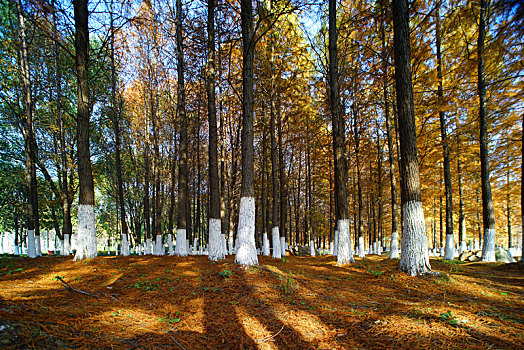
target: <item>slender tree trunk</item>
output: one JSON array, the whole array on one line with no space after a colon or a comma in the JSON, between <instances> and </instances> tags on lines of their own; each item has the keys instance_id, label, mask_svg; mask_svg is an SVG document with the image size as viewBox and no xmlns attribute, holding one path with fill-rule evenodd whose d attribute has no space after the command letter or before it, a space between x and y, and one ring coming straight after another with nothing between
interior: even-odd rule
<instances>
[{"instance_id":1,"label":"slender tree trunk","mask_svg":"<svg viewBox=\"0 0 524 350\"><path fill-rule=\"evenodd\" d=\"M282 128L282 120L279 105L277 112L278 145L278 156L279 160L278 165L280 186L279 187L279 197L280 203L279 207L280 211L280 243L281 255L284 256L286 255L286 237L287 211L288 205L285 167L283 155ZM292 164L292 160L290 163Z\"/></svg>"},{"instance_id":2,"label":"slender tree trunk","mask_svg":"<svg viewBox=\"0 0 524 350\"><path fill-rule=\"evenodd\" d=\"M180 137L179 167L178 190L178 204L177 227L177 234L175 251L175 255L182 256L187 256L189 253L186 238L188 207L188 166L187 162L188 158L188 123L185 106L184 58L183 53L182 16L182 0L176 0L176 31L177 53L177 75L178 79L177 100L177 112L179 121Z\"/></svg>"},{"instance_id":3,"label":"slender tree trunk","mask_svg":"<svg viewBox=\"0 0 524 350\"><path fill-rule=\"evenodd\" d=\"M495 219L495 215L491 190L490 180L488 140L488 118L485 104L486 96L485 67L485 55L484 51L486 31L486 20L489 0L480 0L480 12L477 49L478 55L478 84L479 106L480 151L481 175L482 199L483 223L484 235L482 249L482 261L488 261L492 262L496 261L495 252L495 242L496 236Z\"/></svg>"},{"instance_id":4,"label":"slender tree trunk","mask_svg":"<svg viewBox=\"0 0 524 350\"><path fill-rule=\"evenodd\" d=\"M115 32L113 16L113 1L111 1L110 16L110 29L111 33L110 44L110 57L111 79L111 99L113 119L113 123L115 135L115 154L118 198L118 202L120 211L120 219L122 227L121 254L125 256L129 255L128 226L127 224L123 190L122 168L121 159L121 145L120 122L120 110L117 106L117 96L115 55L114 40Z\"/></svg>"},{"instance_id":5,"label":"slender tree trunk","mask_svg":"<svg viewBox=\"0 0 524 350\"><path fill-rule=\"evenodd\" d=\"M207 33L208 37L207 44L208 57L207 66L206 85L208 104L207 102L209 130L209 143L208 147L209 167L209 253L208 255L209 259L214 261L225 258L226 254L224 237L222 234L220 208L220 186L218 170L218 139L215 91L215 27L214 13L215 11L215 0L208 0L208 12Z\"/></svg>"},{"instance_id":6,"label":"slender tree trunk","mask_svg":"<svg viewBox=\"0 0 524 350\"><path fill-rule=\"evenodd\" d=\"M279 200L280 196L278 172L279 168L278 159L278 154L276 132L276 126L275 85L276 78L274 74L273 51L272 40L271 43L271 58L270 56L271 72L270 111L270 121L271 161L272 195L272 213L271 217L272 223L272 258L280 259L282 255L282 250L280 246L280 228L282 228L280 224L280 219Z\"/></svg>"},{"instance_id":7,"label":"slender tree trunk","mask_svg":"<svg viewBox=\"0 0 524 350\"><path fill-rule=\"evenodd\" d=\"M78 93L77 128L78 150L79 201L78 216L78 231L77 250L74 260L77 261L89 258L94 258L97 254L97 241L96 237L94 207L95 202L93 177L91 167L89 140L90 97L88 67L89 36L88 23L88 0L73 0L75 25L75 43Z\"/></svg>"},{"instance_id":8,"label":"slender tree trunk","mask_svg":"<svg viewBox=\"0 0 524 350\"><path fill-rule=\"evenodd\" d=\"M465 220L464 201L463 184L463 180L462 163L460 157L460 153L457 157L457 170L458 176L459 198L459 236L460 252L464 251L467 247L466 246L466 225ZM461 150L461 145L460 134L461 133L457 132L457 150ZM459 126L458 119L457 117L457 131Z\"/></svg>"},{"instance_id":9,"label":"slender tree trunk","mask_svg":"<svg viewBox=\"0 0 524 350\"><path fill-rule=\"evenodd\" d=\"M426 232L422 205L416 141L416 133L413 92L412 88L409 19L409 8L407 0L393 0L394 42L395 64L395 77L400 138L401 160L401 195L404 212L401 248L400 270L410 275L417 275L426 273L431 270L427 248Z\"/></svg>"},{"instance_id":10,"label":"slender tree trunk","mask_svg":"<svg viewBox=\"0 0 524 350\"><path fill-rule=\"evenodd\" d=\"M243 84L242 107L242 170L241 193L237 239L238 243L236 251L235 261L239 264L245 266L254 265L258 264L254 237L255 231L254 168L254 143L253 126L254 122L253 107L253 88L254 84L253 77L255 43L253 25L253 12L251 0L241 0L241 16L242 38L243 66L242 70Z\"/></svg>"},{"instance_id":11,"label":"slender tree trunk","mask_svg":"<svg viewBox=\"0 0 524 350\"><path fill-rule=\"evenodd\" d=\"M377 119L377 154L378 162L377 160L378 165L377 169L378 177L378 216L377 221L378 219L377 226L378 233L377 248L377 254L381 255L382 239L383 215L383 210L382 193L383 189L382 174L382 146L380 141L379 126Z\"/></svg>"},{"instance_id":12,"label":"slender tree trunk","mask_svg":"<svg viewBox=\"0 0 524 350\"><path fill-rule=\"evenodd\" d=\"M329 0L329 100L332 123L333 150L334 156L336 192L336 210L337 228L339 232L337 259L337 264L353 263L354 261L352 252L349 225L349 216L347 198L347 167L345 137L345 124L340 102L339 85L338 60L336 14L336 0Z\"/></svg>"},{"instance_id":13,"label":"slender tree trunk","mask_svg":"<svg viewBox=\"0 0 524 350\"><path fill-rule=\"evenodd\" d=\"M453 229L452 188L449 151L447 134L446 117L444 112L442 109L444 103L443 86L442 61L441 48L441 41L440 18L439 12L441 7L437 4L436 13L436 40L437 62L437 69L438 91L439 105L441 108L439 115L442 145L443 151L443 161L445 190L446 206L446 242L444 258L446 260L454 260L454 234Z\"/></svg>"},{"instance_id":14,"label":"slender tree trunk","mask_svg":"<svg viewBox=\"0 0 524 350\"><path fill-rule=\"evenodd\" d=\"M310 220L309 225L310 229L309 240L311 248L310 250L311 254L309 255L315 256L315 249L314 245L315 235L313 228L313 221L312 217L313 213L312 208L312 191L311 186L312 188L311 165L311 142L310 127L310 123L309 114L306 114L306 126L307 138L306 143L307 141L306 147L307 155L306 153L307 159L306 157L307 165L307 179L306 183L308 187L308 195L309 211L308 215Z\"/></svg>"},{"instance_id":15,"label":"slender tree trunk","mask_svg":"<svg viewBox=\"0 0 524 350\"><path fill-rule=\"evenodd\" d=\"M522 115L522 122L521 145L521 227L522 234L521 243L521 262L524 262L524 112Z\"/></svg>"},{"instance_id":16,"label":"slender tree trunk","mask_svg":"<svg viewBox=\"0 0 524 350\"><path fill-rule=\"evenodd\" d=\"M37 151L34 130L32 90L29 67L28 46L25 19L21 0L17 0L17 12L19 23L19 38L20 42L19 51L19 62L22 78L24 115L22 118L23 133L25 145L24 149L26 169L26 182L28 198L27 205L27 228L28 232L27 253L28 257L33 258L39 255L39 224L38 201L38 194L36 173Z\"/></svg>"}]
</instances>

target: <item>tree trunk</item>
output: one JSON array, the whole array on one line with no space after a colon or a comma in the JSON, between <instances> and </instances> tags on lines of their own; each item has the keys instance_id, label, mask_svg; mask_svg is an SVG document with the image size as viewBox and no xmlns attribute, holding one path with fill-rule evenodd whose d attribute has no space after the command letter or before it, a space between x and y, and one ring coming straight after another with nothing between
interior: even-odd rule
<instances>
[{"instance_id":1,"label":"tree trunk","mask_svg":"<svg viewBox=\"0 0 524 350\"><path fill-rule=\"evenodd\" d=\"M220 187L218 169L218 138L215 93L215 33L214 22L215 0L208 0L207 35L208 33L207 48L208 54L206 82L207 96L208 101L207 106L208 112L209 134L208 156L209 158L209 251L208 258L214 261L225 258L227 252L223 249L225 244L222 234L220 208Z\"/></svg>"},{"instance_id":2,"label":"tree trunk","mask_svg":"<svg viewBox=\"0 0 524 350\"><path fill-rule=\"evenodd\" d=\"M464 206L463 181L462 164L460 157L458 154L457 159L457 171L458 175L459 197L459 235L460 253L467 248L465 239L466 237L466 228ZM460 136L459 132L457 132L457 150L461 150L461 143ZM457 131L459 126L458 119L457 117Z\"/></svg>"},{"instance_id":3,"label":"tree trunk","mask_svg":"<svg viewBox=\"0 0 524 350\"><path fill-rule=\"evenodd\" d=\"M21 0L17 0L17 12L19 23L19 37L21 45L19 47L19 62L22 78L24 115L22 119L23 133L25 146L24 150L26 169L26 182L28 198L27 205L27 212L28 248L27 253L28 257L33 258L39 255L39 248L35 245L39 244L39 224L38 201L38 195L36 171L37 151L34 132L32 91L29 68L28 46L25 19Z\"/></svg>"},{"instance_id":4,"label":"tree trunk","mask_svg":"<svg viewBox=\"0 0 524 350\"><path fill-rule=\"evenodd\" d=\"M89 37L88 24L88 0L73 0L75 25L75 43L77 75L78 97L77 124L78 155L79 197L78 220L78 229L77 250L74 260L77 261L89 258L94 258L97 254L97 241L96 237L94 207L95 202L93 177L91 167L89 142L90 108L88 64Z\"/></svg>"},{"instance_id":5,"label":"tree trunk","mask_svg":"<svg viewBox=\"0 0 524 350\"><path fill-rule=\"evenodd\" d=\"M279 160L278 164L279 176L279 193L280 207L279 205L280 213L280 243L281 255L284 256L286 255L286 235L287 213L288 204L287 195L286 182L285 167L283 155L282 128L282 120L279 105L277 115L278 141L278 156ZM292 164L292 159L289 163Z\"/></svg>"},{"instance_id":6,"label":"tree trunk","mask_svg":"<svg viewBox=\"0 0 524 350\"><path fill-rule=\"evenodd\" d=\"M338 58L336 18L336 0L329 0L329 102L332 121L333 153L334 153L336 210L337 228L339 233L337 259L337 264L353 263L354 261L351 246L347 197L347 169L346 156L345 133L345 124L341 109L339 89Z\"/></svg>"},{"instance_id":7,"label":"tree trunk","mask_svg":"<svg viewBox=\"0 0 524 350\"><path fill-rule=\"evenodd\" d=\"M273 59L273 45L272 36L270 36L271 53L270 54L271 73L270 104L270 122L271 162L272 195L272 213L271 217L272 225L272 258L280 259L282 255L282 250L280 246L280 229L284 229L280 224L280 219L279 200L280 196L278 172L279 171L277 142L276 135L277 131L276 130L275 82L276 78L274 74L275 69Z\"/></svg>"},{"instance_id":8,"label":"tree trunk","mask_svg":"<svg viewBox=\"0 0 524 350\"><path fill-rule=\"evenodd\" d=\"M254 178L254 144L253 125L254 121L253 110L253 76L255 44L253 26L253 12L251 0L241 0L241 16L242 38L243 66L242 71L243 83L242 106L242 170L241 193L237 239L238 243L236 251L235 261L241 265L246 266L258 264L258 259L256 254L255 239L255 221Z\"/></svg>"},{"instance_id":9,"label":"tree trunk","mask_svg":"<svg viewBox=\"0 0 524 350\"><path fill-rule=\"evenodd\" d=\"M185 94L184 71L183 45L182 32L182 0L176 0L176 31L177 53L177 75L178 79L177 100L177 112L179 120L180 137L179 167L178 190L178 204L177 227L177 234L175 251L175 255L182 256L187 256L189 253L186 239L188 204L188 166L187 162L188 156L188 137L187 126L188 122L185 107Z\"/></svg>"},{"instance_id":10,"label":"tree trunk","mask_svg":"<svg viewBox=\"0 0 524 350\"><path fill-rule=\"evenodd\" d=\"M486 32L486 19L488 7L488 0L480 0L480 9L477 50L478 54L478 84L479 106L480 151L481 175L482 199L483 225L484 233L482 249L482 261L496 262L495 251L495 241L496 237L495 220L495 216L490 181L490 177L488 147L488 118L485 104L486 96L485 67L484 49Z\"/></svg>"},{"instance_id":11,"label":"tree trunk","mask_svg":"<svg viewBox=\"0 0 524 350\"><path fill-rule=\"evenodd\" d=\"M401 190L402 206L404 210L403 226L401 244L401 256L399 269L410 275L417 275L426 273L431 270L427 248L427 242L421 196L417 149L416 144L416 131L411 72L411 64L409 20L409 8L407 0L393 0L394 42L395 66L395 77L400 138L401 164Z\"/></svg>"},{"instance_id":12,"label":"tree trunk","mask_svg":"<svg viewBox=\"0 0 524 350\"><path fill-rule=\"evenodd\" d=\"M441 137L443 152L443 161L445 190L446 206L446 242L444 258L446 260L454 260L454 235L453 228L452 189L449 151L447 134L446 117L444 111L442 110L444 102L443 89L442 61L441 48L441 41L440 18L439 11L441 6L437 5L436 12L436 40L437 62L437 72L439 105L440 109L439 114Z\"/></svg>"}]
</instances>

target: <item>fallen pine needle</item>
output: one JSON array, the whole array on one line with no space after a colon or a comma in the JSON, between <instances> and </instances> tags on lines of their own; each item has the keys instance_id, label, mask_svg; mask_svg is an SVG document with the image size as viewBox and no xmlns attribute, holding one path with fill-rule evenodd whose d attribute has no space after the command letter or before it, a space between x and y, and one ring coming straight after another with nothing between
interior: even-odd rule
<instances>
[{"instance_id":1,"label":"fallen pine needle","mask_svg":"<svg viewBox=\"0 0 524 350\"><path fill-rule=\"evenodd\" d=\"M172 335L169 335L170 337L175 343L177 345L183 350L188 350L184 348Z\"/></svg>"},{"instance_id":2,"label":"fallen pine needle","mask_svg":"<svg viewBox=\"0 0 524 350\"><path fill-rule=\"evenodd\" d=\"M273 338L277 336L283 329L284 328L284 324L279 331L275 334L271 336L269 336L259 339L255 339L255 342L263 342L268 341Z\"/></svg>"}]
</instances>

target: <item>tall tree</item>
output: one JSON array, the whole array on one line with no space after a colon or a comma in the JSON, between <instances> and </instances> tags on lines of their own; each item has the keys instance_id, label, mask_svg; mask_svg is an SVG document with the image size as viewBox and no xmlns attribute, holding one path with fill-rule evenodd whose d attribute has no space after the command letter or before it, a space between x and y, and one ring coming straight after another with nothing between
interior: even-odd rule
<instances>
[{"instance_id":1,"label":"tall tree","mask_svg":"<svg viewBox=\"0 0 524 350\"><path fill-rule=\"evenodd\" d=\"M77 250L74 260L77 261L89 258L94 258L97 254L97 241L96 237L94 207L95 202L94 191L94 184L91 166L89 137L90 99L88 64L89 56L88 0L73 0L75 27L75 42L78 97L77 116L78 167L79 187L78 228Z\"/></svg>"},{"instance_id":2,"label":"tall tree","mask_svg":"<svg viewBox=\"0 0 524 350\"><path fill-rule=\"evenodd\" d=\"M207 106L208 110L209 136L208 154L209 160L209 255L209 259L214 261L225 258L226 253L225 248L225 239L222 234L220 208L220 189L218 169L218 139L216 111L215 92L215 27L215 0L208 0L207 37L207 51L208 55L206 85L208 102Z\"/></svg>"},{"instance_id":3,"label":"tall tree","mask_svg":"<svg viewBox=\"0 0 524 350\"><path fill-rule=\"evenodd\" d=\"M417 275L426 273L431 270L427 248L427 241L424 217L422 206L416 136L416 132L411 69L411 59L408 0L393 0L394 46L395 68L395 80L400 141L401 163L401 201L404 214L403 219L401 246L402 251L399 268L410 275Z\"/></svg>"},{"instance_id":4,"label":"tall tree","mask_svg":"<svg viewBox=\"0 0 524 350\"><path fill-rule=\"evenodd\" d=\"M235 261L240 264L246 266L258 264L258 259L256 254L255 239L255 220L254 175L254 144L253 125L254 121L253 110L253 90L254 84L253 77L255 42L254 38L253 19L253 10L251 0L241 0L242 51L243 55L242 80L243 87L242 98L242 169L241 192L237 238L238 245L237 245Z\"/></svg>"},{"instance_id":5,"label":"tall tree","mask_svg":"<svg viewBox=\"0 0 524 350\"><path fill-rule=\"evenodd\" d=\"M22 78L24 115L22 118L22 127L25 145L24 150L26 169L26 182L28 199L27 204L27 255L31 258L41 255L40 248L38 201L38 195L36 171L37 153L33 115L34 106L29 68L28 44L24 11L21 0L17 0L17 12L19 24L19 38L20 42L19 49L19 62Z\"/></svg>"},{"instance_id":6,"label":"tall tree","mask_svg":"<svg viewBox=\"0 0 524 350\"><path fill-rule=\"evenodd\" d=\"M341 108L339 88L338 57L337 41L336 0L329 0L329 102L332 121L332 130L335 177L336 216L338 236L337 264L354 263L351 244L351 240L349 226L349 217L347 193L347 169L346 156L345 133L345 123Z\"/></svg>"},{"instance_id":7,"label":"tall tree","mask_svg":"<svg viewBox=\"0 0 524 350\"><path fill-rule=\"evenodd\" d=\"M437 92L439 100L439 117L440 125L443 156L444 183L445 185L446 211L446 242L444 258L446 260L454 260L454 245L453 222L452 195L451 173L450 166L450 161L445 112L443 110L443 101L444 97L443 90L442 60L441 47L440 7L439 3L436 8L436 43L437 65L437 78L438 90Z\"/></svg>"},{"instance_id":8,"label":"tall tree","mask_svg":"<svg viewBox=\"0 0 524 350\"><path fill-rule=\"evenodd\" d=\"M479 99L479 125L481 176L482 200L483 228L482 261L492 262L496 261L495 252L495 239L496 235L495 222L495 215L490 180L489 160L488 149L488 125L486 105L485 57L486 22L488 7L488 0L480 0L480 9L477 46L478 72L477 86Z\"/></svg>"},{"instance_id":9,"label":"tall tree","mask_svg":"<svg viewBox=\"0 0 524 350\"><path fill-rule=\"evenodd\" d=\"M185 256L189 254L189 248L187 244L186 237L188 206L188 166L187 162L188 158L188 123L185 104L186 102L185 94L184 71L183 45L182 26L182 0L176 0L176 26L177 60L177 73L178 83L177 98L177 110L180 126L180 142L179 163L178 196L177 236L176 240L175 255L181 256Z\"/></svg>"}]
</instances>

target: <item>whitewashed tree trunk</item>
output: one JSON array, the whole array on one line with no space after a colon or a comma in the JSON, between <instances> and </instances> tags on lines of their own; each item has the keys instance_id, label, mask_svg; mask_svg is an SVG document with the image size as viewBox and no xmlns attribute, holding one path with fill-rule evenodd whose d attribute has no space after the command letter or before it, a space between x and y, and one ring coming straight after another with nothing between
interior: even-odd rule
<instances>
[{"instance_id":1,"label":"whitewashed tree trunk","mask_svg":"<svg viewBox=\"0 0 524 350\"><path fill-rule=\"evenodd\" d=\"M455 252L454 235L452 234L446 234L446 243L445 247L444 260L453 260L454 258Z\"/></svg>"},{"instance_id":2,"label":"whitewashed tree trunk","mask_svg":"<svg viewBox=\"0 0 524 350\"><path fill-rule=\"evenodd\" d=\"M152 250L152 245L151 238L148 238L146 241L145 252L144 250L144 255L148 255L151 254Z\"/></svg>"},{"instance_id":3,"label":"whitewashed tree trunk","mask_svg":"<svg viewBox=\"0 0 524 350\"><path fill-rule=\"evenodd\" d=\"M227 249L227 245L226 241L225 234L221 234L221 241L222 249L221 247L224 257L226 257L228 252Z\"/></svg>"},{"instance_id":4,"label":"whitewashed tree trunk","mask_svg":"<svg viewBox=\"0 0 524 350\"><path fill-rule=\"evenodd\" d=\"M267 232L264 232L263 235L263 239L262 254L265 256L269 256L270 254L269 240L268 239Z\"/></svg>"},{"instance_id":5,"label":"whitewashed tree trunk","mask_svg":"<svg viewBox=\"0 0 524 350\"><path fill-rule=\"evenodd\" d=\"M376 241L372 243L373 254L376 255L378 254L378 250L377 243Z\"/></svg>"},{"instance_id":6,"label":"whitewashed tree trunk","mask_svg":"<svg viewBox=\"0 0 524 350\"><path fill-rule=\"evenodd\" d=\"M34 230L27 230L27 256L30 258L35 258L37 257L36 253L36 249L35 240Z\"/></svg>"},{"instance_id":7,"label":"whitewashed tree trunk","mask_svg":"<svg viewBox=\"0 0 524 350\"><path fill-rule=\"evenodd\" d=\"M365 248L364 241L363 237L359 237L358 240L358 256L362 258L365 257L366 253L365 252Z\"/></svg>"},{"instance_id":8,"label":"whitewashed tree trunk","mask_svg":"<svg viewBox=\"0 0 524 350\"><path fill-rule=\"evenodd\" d=\"M316 255L315 252L315 247L314 240L311 240L310 243L310 254L311 256L315 256Z\"/></svg>"},{"instance_id":9,"label":"whitewashed tree trunk","mask_svg":"<svg viewBox=\"0 0 524 350\"><path fill-rule=\"evenodd\" d=\"M349 220L337 220L338 241L337 262L338 266L349 263L354 263L354 260L351 247L351 240L349 228Z\"/></svg>"},{"instance_id":10,"label":"whitewashed tree trunk","mask_svg":"<svg viewBox=\"0 0 524 350\"><path fill-rule=\"evenodd\" d=\"M378 248L377 246L378 255L381 255L382 253L382 246L380 241L377 242Z\"/></svg>"},{"instance_id":11,"label":"whitewashed tree trunk","mask_svg":"<svg viewBox=\"0 0 524 350\"><path fill-rule=\"evenodd\" d=\"M482 247L482 258L481 260L485 262L496 262L495 249L495 237L496 233L494 229L485 229L484 235L484 239Z\"/></svg>"},{"instance_id":12,"label":"whitewashed tree trunk","mask_svg":"<svg viewBox=\"0 0 524 350\"><path fill-rule=\"evenodd\" d=\"M338 247L339 233L338 229L336 229L334 235L334 244L333 255L336 256L338 255Z\"/></svg>"},{"instance_id":13,"label":"whitewashed tree trunk","mask_svg":"<svg viewBox=\"0 0 524 350\"><path fill-rule=\"evenodd\" d=\"M403 204L404 215L401 245L402 254L400 260L400 270L405 272L410 275L414 276L427 273L431 270L429 259L429 254L427 248L427 243L426 230L423 212L422 203L417 201L411 201Z\"/></svg>"},{"instance_id":14,"label":"whitewashed tree trunk","mask_svg":"<svg viewBox=\"0 0 524 350\"><path fill-rule=\"evenodd\" d=\"M228 240L229 254L231 255L235 254L234 244L233 237L229 237Z\"/></svg>"},{"instance_id":15,"label":"whitewashed tree trunk","mask_svg":"<svg viewBox=\"0 0 524 350\"><path fill-rule=\"evenodd\" d=\"M178 256L187 256L189 253L188 245L189 246L188 242L186 238L186 229L178 229L177 232L175 249L174 254Z\"/></svg>"},{"instance_id":16,"label":"whitewashed tree trunk","mask_svg":"<svg viewBox=\"0 0 524 350\"><path fill-rule=\"evenodd\" d=\"M221 226L221 219L209 219L209 237L208 256L209 260L216 261L225 258L225 253L223 249L224 245L222 241Z\"/></svg>"},{"instance_id":17,"label":"whitewashed tree trunk","mask_svg":"<svg viewBox=\"0 0 524 350\"><path fill-rule=\"evenodd\" d=\"M127 234L123 234L122 237L122 244L121 255L124 256L128 256L129 254L129 247L128 236Z\"/></svg>"},{"instance_id":18,"label":"whitewashed tree trunk","mask_svg":"<svg viewBox=\"0 0 524 350\"><path fill-rule=\"evenodd\" d=\"M285 237L280 237L280 244L281 252L281 256L284 257L286 256L286 250L287 246L286 244Z\"/></svg>"},{"instance_id":19,"label":"whitewashed tree trunk","mask_svg":"<svg viewBox=\"0 0 524 350\"><path fill-rule=\"evenodd\" d=\"M330 242L329 249L329 254L332 255L334 254L334 242Z\"/></svg>"},{"instance_id":20,"label":"whitewashed tree trunk","mask_svg":"<svg viewBox=\"0 0 524 350\"><path fill-rule=\"evenodd\" d=\"M459 251L459 256L463 251L467 250L467 246L466 241L462 241L460 242Z\"/></svg>"},{"instance_id":21,"label":"whitewashed tree trunk","mask_svg":"<svg viewBox=\"0 0 524 350\"><path fill-rule=\"evenodd\" d=\"M65 246L65 240L60 240L60 255L64 256L68 254L65 253L64 244Z\"/></svg>"},{"instance_id":22,"label":"whitewashed tree trunk","mask_svg":"<svg viewBox=\"0 0 524 350\"><path fill-rule=\"evenodd\" d=\"M256 254L255 237L255 199L252 197L242 197L240 202L239 215L239 221L237 235L238 242L235 260L238 264L245 266L256 265L258 264L258 258Z\"/></svg>"},{"instance_id":23,"label":"whitewashed tree trunk","mask_svg":"<svg viewBox=\"0 0 524 350\"><path fill-rule=\"evenodd\" d=\"M37 258L42 256L41 241L41 236L35 236L35 248Z\"/></svg>"},{"instance_id":24,"label":"whitewashed tree trunk","mask_svg":"<svg viewBox=\"0 0 524 350\"><path fill-rule=\"evenodd\" d=\"M272 228L272 236L273 248L272 257L276 259L280 259L282 256L282 251L280 247L280 243L279 228L280 227L276 226Z\"/></svg>"},{"instance_id":25,"label":"whitewashed tree trunk","mask_svg":"<svg viewBox=\"0 0 524 350\"><path fill-rule=\"evenodd\" d=\"M395 230L395 232L392 232L390 246L390 259L399 259L400 255L399 254L398 238L398 234Z\"/></svg>"},{"instance_id":26,"label":"whitewashed tree trunk","mask_svg":"<svg viewBox=\"0 0 524 350\"><path fill-rule=\"evenodd\" d=\"M20 254L20 246L16 245L14 247L14 254L15 256L19 256Z\"/></svg>"},{"instance_id":27,"label":"whitewashed tree trunk","mask_svg":"<svg viewBox=\"0 0 524 350\"><path fill-rule=\"evenodd\" d=\"M193 255L197 255L198 251L198 239L196 238L194 238L193 243L193 249L192 253Z\"/></svg>"},{"instance_id":28,"label":"whitewashed tree trunk","mask_svg":"<svg viewBox=\"0 0 524 350\"><path fill-rule=\"evenodd\" d=\"M164 244L162 239L162 235L156 235L156 255L159 256L163 256L165 253Z\"/></svg>"},{"instance_id":29,"label":"whitewashed tree trunk","mask_svg":"<svg viewBox=\"0 0 524 350\"><path fill-rule=\"evenodd\" d=\"M95 258L97 255L97 243L95 227L94 205L83 204L79 204L78 209L78 231L76 249L76 254L73 261L77 261L89 258Z\"/></svg>"},{"instance_id":30,"label":"whitewashed tree trunk","mask_svg":"<svg viewBox=\"0 0 524 350\"><path fill-rule=\"evenodd\" d=\"M479 241L478 239L474 239L474 250L480 250L480 246Z\"/></svg>"},{"instance_id":31,"label":"whitewashed tree trunk","mask_svg":"<svg viewBox=\"0 0 524 350\"><path fill-rule=\"evenodd\" d=\"M173 256L174 255L173 242L172 234L170 232L168 235L168 252L169 256Z\"/></svg>"}]
</instances>

